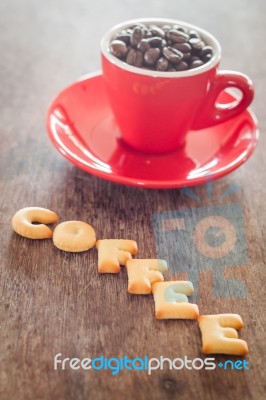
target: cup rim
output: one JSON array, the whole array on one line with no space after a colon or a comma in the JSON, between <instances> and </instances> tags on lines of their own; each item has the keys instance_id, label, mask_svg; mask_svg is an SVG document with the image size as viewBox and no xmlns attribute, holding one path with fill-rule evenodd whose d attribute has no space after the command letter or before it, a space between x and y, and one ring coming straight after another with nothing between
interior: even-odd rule
<instances>
[{"instance_id":1,"label":"cup rim","mask_svg":"<svg viewBox=\"0 0 266 400\"><path fill-rule=\"evenodd\" d=\"M221 58L221 46L217 39L210 33L204 29L192 24L178 20L165 18L137 18L139 19L134 19L123 22L116 25L107 32L103 37L100 45L102 54L114 65L122 69L135 74L153 77L167 78L188 77L201 74L210 70L220 62ZM122 29L125 29L137 23L144 23L161 25L166 24L177 24L189 29L198 31L203 39L207 41L207 45L211 45L214 49L214 54L211 60L197 68L184 71L178 71L172 72L151 70L147 70L132 66L112 55L108 49L111 38Z\"/></svg>"}]
</instances>

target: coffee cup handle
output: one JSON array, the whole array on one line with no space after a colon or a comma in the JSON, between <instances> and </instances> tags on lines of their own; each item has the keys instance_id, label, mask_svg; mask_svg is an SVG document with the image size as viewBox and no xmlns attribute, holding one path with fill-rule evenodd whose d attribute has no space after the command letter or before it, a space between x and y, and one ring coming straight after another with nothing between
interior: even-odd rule
<instances>
[{"instance_id":1,"label":"coffee cup handle","mask_svg":"<svg viewBox=\"0 0 266 400\"><path fill-rule=\"evenodd\" d=\"M253 85L249 77L238 72L230 71L219 71L212 83L206 98L202 107L199 111L198 116L193 125L193 129L201 129L216 125L226 121L238 115L248 107L252 101L254 96L254 90ZM217 104L217 98L222 91L229 88L238 88L242 93L242 97L238 102L238 100L225 104Z\"/></svg>"}]
</instances>

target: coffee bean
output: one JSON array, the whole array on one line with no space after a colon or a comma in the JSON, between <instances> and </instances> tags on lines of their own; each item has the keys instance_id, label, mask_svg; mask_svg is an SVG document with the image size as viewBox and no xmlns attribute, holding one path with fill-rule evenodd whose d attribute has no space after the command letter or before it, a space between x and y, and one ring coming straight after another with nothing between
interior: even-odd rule
<instances>
[{"instance_id":1,"label":"coffee bean","mask_svg":"<svg viewBox=\"0 0 266 400\"><path fill-rule=\"evenodd\" d=\"M208 54L210 54L212 57L213 49L211 46L205 46L201 49L200 54L201 58L202 57Z\"/></svg>"},{"instance_id":2,"label":"coffee bean","mask_svg":"<svg viewBox=\"0 0 266 400\"><path fill-rule=\"evenodd\" d=\"M154 36L156 37L153 37L149 39L147 39L147 40L151 47L159 47L157 48L161 47L163 39L160 37Z\"/></svg>"},{"instance_id":3,"label":"coffee bean","mask_svg":"<svg viewBox=\"0 0 266 400\"><path fill-rule=\"evenodd\" d=\"M148 50L149 50L151 46L150 45L147 39L142 39L139 43L137 47L139 51L140 50L143 54L144 53Z\"/></svg>"},{"instance_id":4,"label":"coffee bean","mask_svg":"<svg viewBox=\"0 0 266 400\"><path fill-rule=\"evenodd\" d=\"M191 51L191 47L189 43L176 43L172 46L176 49L184 53L187 53Z\"/></svg>"},{"instance_id":5,"label":"coffee bean","mask_svg":"<svg viewBox=\"0 0 266 400\"><path fill-rule=\"evenodd\" d=\"M144 31L147 30L147 26L145 24L141 23L138 23L134 25L133 28L134 30L135 27L139 27L143 29Z\"/></svg>"},{"instance_id":6,"label":"coffee bean","mask_svg":"<svg viewBox=\"0 0 266 400\"><path fill-rule=\"evenodd\" d=\"M189 67L188 63L187 63L183 61L181 61L178 65L177 64L175 68L177 72L178 71L183 71L189 69Z\"/></svg>"},{"instance_id":7,"label":"coffee bean","mask_svg":"<svg viewBox=\"0 0 266 400\"><path fill-rule=\"evenodd\" d=\"M165 36L165 31L161 28L154 25L150 25L152 26L149 26L149 30L151 31L153 35L157 37L161 37L163 40Z\"/></svg>"},{"instance_id":8,"label":"coffee bean","mask_svg":"<svg viewBox=\"0 0 266 400\"><path fill-rule=\"evenodd\" d=\"M152 32L149 30L145 33L145 38L148 38L146 39L151 38L153 37L153 36Z\"/></svg>"},{"instance_id":9,"label":"coffee bean","mask_svg":"<svg viewBox=\"0 0 266 400\"><path fill-rule=\"evenodd\" d=\"M150 48L150 49L146 51L144 55L144 59L147 65L151 66L155 65L160 57L160 54L161 52L159 48Z\"/></svg>"},{"instance_id":10,"label":"coffee bean","mask_svg":"<svg viewBox=\"0 0 266 400\"><path fill-rule=\"evenodd\" d=\"M118 34L115 38L117 40L118 40L122 41L128 45L130 44L130 41L131 35L127 33L122 33Z\"/></svg>"},{"instance_id":11,"label":"coffee bean","mask_svg":"<svg viewBox=\"0 0 266 400\"><path fill-rule=\"evenodd\" d=\"M166 71L184 71L191 68L197 68L211 60L213 56L214 50L208 43L203 40L199 32L187 28L181 25L173 24L166 24L162 26L153 25L146 25L142 23L138 23L128 27L115 34L110 43L110 52L115 56L133 66L149 70Z\"/></svg>"},{"instance_id":12,"label":"coffee bean","mask_svg":"<svg viewBox=\"0 0 266 400\"><path fill-rule=\"evenodd\" d=\"M200 60L196 60L194 61L190 64L190 68L193 69L201 66L204 65L204 62Z\"/></svg>"},{"instance_id":13,"label":"coffee bean","mask_svg":"<svg viewBox=\"0 0 266 400\"><path fill-rule=\"evenodd\" d=\"M164 31L168 31L168 30L172 29L171 25L166 25L168 24L164 25L163 24L162 28Z\"/></svg>"},{"instance_id":14,"label":"coffee bean","mask_svg":"<svg viewBox=\"0 0 266 400\"><path fill-rule=\"evenodd\" d=\"M141 51L133 49L130 49L128 53L126 58L126 62L130 65L137 67L141 67L143 63L143 55Z\"/></svg>"},{"instance_id":15,"label":"coffee bean","mask_svg":"<svg viewBox=\"0 0 266 400\"><path fill-rule=\"evenodd\" d=\"M188 63L192 62L191 61L191 53L189 52L187 53L183 53L183 59L182 60Z\"/></svg>"},{"instance_id":16,"label":"coffee bean","mask_svg":"<svg viewBox=\"0 0 266 400\"><path fill-rule=\"evenodd\" d=\"M193 39L189 39L189 43L191 46L193 50L200 51L204 48L205 44L201 39L197 38L191 38Z\"/></svg>"},{"instance_id":17,"label":"coffee bean","mask_svg":"<svg viewBox=\"0 0 266 400\"><path fill-rule=\"evenodd\" d=\"M126 45L123 41L119 40L113 40L110 45L110 49L111 53L112 54L117 57L121 59L125 57L127 53L128 50Z\"/></svg>"},{"instance_id":18,"label":"coffee bean","mask_svg":"<svg viewBox=\"0 0 266 400\"><path fill-rule=\"evenodd\" d=\"M200 36L199 33L194 30L190 30L189 33L189 35L191 39L194 38L199 38L200 40Z\"/></svg>"},{"instance_id":19,"label":"coffee bean","mask_svg":"<svg viewBox=\"0 0 266 400\"><path fill-rule=\"evenodd\" d=\"M175 43L184 43L188 41L189 37L186 33L173 29L171 29L168 33L167 35L168 39L174 42Z\"/></svg>"},{"instance_id":20,"label":"coffee bean","mask_svg":"<svg viewBox=\"0 0 266 400\"><path fill-rule=\"evenodd\" d=\"M200 58L196 56L191 56L190 59L190 63L192 63L192 62L200 60Z\"/></svg>"},{"instance_id":21,"label":"coffee bean","mask_svg":"<svg viewBox=\"0 0 266 400\"><path fill-rule=\"evenodd\" d=\"M167 47L167 41L164 39L162 39L161 46L160 47L162 48Z\"/></svg>"},{"instance_id":22,"label":"coffee bean","mask_svg":"<svg viewBox=\"0 0 266 400\"><path fill-rule=\"evenodd\" d=\"M162 57L157 61L156 68L159 71L166 71L168 69L169 63L167 59L163 57Z\"/></svg>"},{"instance_id":23,"label":"coffee bean","mask_svg":"<svg viewBox=\"0 0 266 400\"><path fill-rule=\"evenodd\" d=\"M202 61L206 62L205 63L211 60L212 58L212 54L206 54L206 55L202 57Z\"/></svg>"},{"instance_id":24,"label":"coffee bean","mask_svg":"<svg viewBox=\"0 0 266 400\"><path fill-rule=\"evenodd\" d=\"M182 60L183 56L182 52L172 47L167 47L163 48L163 53L166 59L170 62L174 64L176 64L180 62Z\"/></svg>"},{"instance_id":25,"label":"coffee bean","mask_svg":"<svg viewBox=\"0 0 266 400\"><path fill-rule=\"evenodd\" d=\"M187 28L179 26L180 25L175 25L174 24L173 29L175 29L181 32L186 33L187 33L188 29L187 31Z\"/></svg>"},{"instance_id":26,"label":"coffee bean","mask_svg":"<svg viewBox=\"0 0 266 400\"><path fill-rule=\"evenodd\" d=\"M144 38L145 34L144 29L142 27L138 26L136 26L133 30L131 37L131 43L133 47L137 47L138 43Z\"/></svg>"}]
</instances>

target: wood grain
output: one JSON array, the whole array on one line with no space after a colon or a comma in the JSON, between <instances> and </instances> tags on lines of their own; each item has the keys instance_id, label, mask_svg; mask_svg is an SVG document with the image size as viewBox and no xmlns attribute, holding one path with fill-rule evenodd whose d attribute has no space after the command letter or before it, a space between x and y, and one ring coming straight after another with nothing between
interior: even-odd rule
<instances>
[{"instance_id":1,"label":"wood grain","mask_svg":"<svg viewBox=\"0 0 266 400\"><path fill-rule=\"evenodd\" d=\"M265 134L266 124L265 107L266 77L265 61L266 53L265 2L261 0L201 1L151 1L120 2L99 0L95 2L82 0L67 1L2 0L0 4L0 133L1 137L0 178L0 272L1 314L0 345L0 400L49 399L187 399L264 399L266 388L264 361L266 320L265 315L265 196ZM213 291L213 274L211 270L202 270L199 274L199 308L202 313L216 313L235 312L241 314L246 326L239 335L249 343L250 354L247 358L251 364L251 371L226 371L219 369L212 371L156 371L150 377L143 371L123 371L112 377L109 371L53 371L53 356L60 352L66 357L129 356L202 357L200 333L196 321L155 321L152 296L132 296L127 293L127 279L125 269L117 276L97 275L97 253L95 249L81 254L67 254L56 249L50 240L36 242L22 238L12 232L10 222L13 214L20 208L31 205L50 208L58 213L61 221L79 219L89 222L95 227L98 237L135 239L139 245L139 257L156 258L156 246L151 217L156 213L172 210L189 209L198 205L178 190L145 190L116 185L91 176L71 165L54 150L45 132L44 120L48 104L58 91L84 73L93 71L100 68L98 44L103 33L117 22L147 15L177 18L199 25L214 33L221 42L223 49L223 68L239 70L248 74L255 82L256 98L253 107L260 122L261 138L258 148L251 159L237 171L214 184L214 199L235 182L241 188L223 203L239 202L242 206L248 258L248 264L224 268L225 277L245 282L248 294L243 298L218 298ZM203 206L216 204L207 202L206 187L195 187L195 193L203 199ZM187 278L184 274L174 273L171 278ZM222 355L217 360L227 360Z\"/></svg>"}]
</instances>

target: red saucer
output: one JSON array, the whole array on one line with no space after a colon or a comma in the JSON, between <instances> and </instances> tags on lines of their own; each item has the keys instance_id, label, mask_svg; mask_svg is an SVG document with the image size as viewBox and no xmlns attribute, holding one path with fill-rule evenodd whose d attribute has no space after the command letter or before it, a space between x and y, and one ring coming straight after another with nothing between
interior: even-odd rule
<instances>
[{"instance_id":1,"label":"red saucer","mask_svg":"<svg viewBox=\"0 0 266 400\"><path fill-rule=\"evenodd\" d=\"M121 141L120 134L110 108L106 94L101 73L94 73L83 78L67 88L59 94L50 107L47 118L47 126L50 137L55 147L71 162L80 168L99 177L123 184L151 188L176 188L204 183L208 179L217 179L233 171L246 161L255 149L258 138L257 122L253 113L249 109L232 120L214 127L198 131L189 131L184 148L174 152L163 155L148 155L135 151ZM218 102L225 102L237 100L234 96L224 92Z\"/></svg>"}]
</instances>

